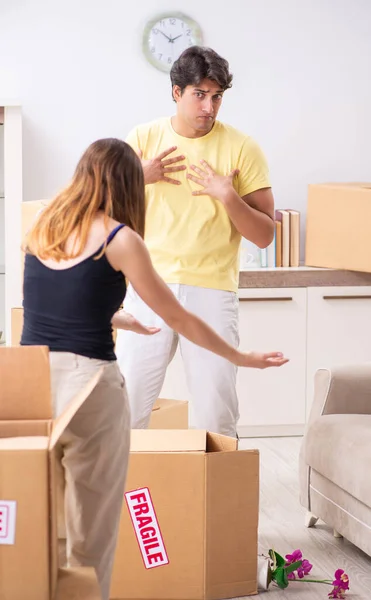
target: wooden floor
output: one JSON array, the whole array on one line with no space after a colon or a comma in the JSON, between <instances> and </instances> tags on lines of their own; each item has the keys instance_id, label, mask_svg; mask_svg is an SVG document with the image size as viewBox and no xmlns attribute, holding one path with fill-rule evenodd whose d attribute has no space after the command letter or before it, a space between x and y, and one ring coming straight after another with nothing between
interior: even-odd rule
<instances>
[{"instance_id":1,"label":"wooden floor","mask_svg":"<svg viewBox=\"0 0 371 600\"><path fill-rule=\"evenodd\" d=\"M371 558L350 543L343 539L334 539L331 528L320 522L313 528L307 529L304 525L305 510L299 505L298 494L297 461L302 438L267 438L265 439L241 439L240 449L259 448L261 458L261 487L259 541L259 552L266 554L268 549L273 546L280 554L286 554L297 548L302 549L304 557L313 564L312 575L320 578L331 578L337 568L343 568L350 577L350 589L345 596L350 600L371 600ZM271 585L268 592L261 594L268 600L326 600L331 586L316 584L291 583L285 591Z\"/></svg>"},{"instance_id":2,"label":"wooden floor","mask_svg":"<svg viewBox=\"0 0 371 600\"><path fill-rule=\"evenodd\" d=\"M309 530L304 525L305 510L300 506L298 498L299 491L298 487L297 464L301 438L286 438L244 439L240 440L240 449L259 448L261 459L259 545L259 553L266 553L270 547L274 547L279 553L284 555L300 547L304 556L313 564L312 577L331 578L337 568L343 568L350 577L350 590L346 595L347 600L371 600L371 558L347 541L334 538L331 529L321 522ZM285 591L271 585L268 592L258 594L269 600L327 600L331 586L315 584L291 583ZM60 545L60 560L64 564L64 543Z\"/></svg>"}]
</instances>

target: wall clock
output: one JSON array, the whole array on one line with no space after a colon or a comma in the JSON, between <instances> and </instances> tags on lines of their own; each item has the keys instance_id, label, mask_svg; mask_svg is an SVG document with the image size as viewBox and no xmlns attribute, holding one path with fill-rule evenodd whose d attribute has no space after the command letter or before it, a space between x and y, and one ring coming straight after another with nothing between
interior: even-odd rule
<instances>
[{"instance_id":1,"label":"wall clock","mask_svg":"<svg viewBox=\"0 0 371 600\"><path fill-rule=\"evenodd\" d=\"M149 62L158 69L169 73L174 62L185 49L194 45L202 45L202 34L200 26L191 18L181 13L169 11L153 18L146 24L143 34L143 52Z\"/></svg>"}]
</instances>

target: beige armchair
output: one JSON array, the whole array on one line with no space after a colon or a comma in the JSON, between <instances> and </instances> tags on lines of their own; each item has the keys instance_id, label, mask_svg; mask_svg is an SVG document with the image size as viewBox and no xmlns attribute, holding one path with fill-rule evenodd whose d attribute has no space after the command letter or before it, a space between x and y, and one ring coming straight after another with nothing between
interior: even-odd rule
<instances>
[{"instance_id":1,"label":"beige armchair","mask_svg":"<svg viewBox=\"0 0 371 600\"><path fill-rule=\"evenodd\" d=\"M315 376L314 399L309 419L301 446L299 471L300 481L300 502L308 511L306 522L307 527L314 526L319 518L334 529L334 534L342 536L371 556L371 363L354 366L348 366L318 370Z\"/></svg>"}]
</instances>

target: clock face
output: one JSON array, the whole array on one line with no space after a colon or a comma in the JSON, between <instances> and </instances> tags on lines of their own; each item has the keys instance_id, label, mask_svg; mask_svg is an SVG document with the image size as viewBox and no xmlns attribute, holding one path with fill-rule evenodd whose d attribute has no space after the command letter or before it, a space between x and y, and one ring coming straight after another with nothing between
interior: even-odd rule
<instances>
[{"instance_id":1,"label":"clock face","mask_svg":"<svg viewBox=\"0 0 371 600\"><path fill-rule=\"evenodd\" d=\"M195 45L201 45L202 41L202 36L199 26L192 19L180 14L175 14L171 15L162 15L150 21L145 28L143 41L144 43L144 52L149 62L159 69L164 71L169 72L174 62L186 48Z\"/></svg>"}]
</instances>

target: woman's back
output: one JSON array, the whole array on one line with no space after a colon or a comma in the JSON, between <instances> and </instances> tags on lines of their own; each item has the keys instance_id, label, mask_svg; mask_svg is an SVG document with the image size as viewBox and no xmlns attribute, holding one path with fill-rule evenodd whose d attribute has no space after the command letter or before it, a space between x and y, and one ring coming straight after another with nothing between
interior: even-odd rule
<instances>
[{"instance_id":1,"label":"woman's back","mask_svg":"<svg viewBox=\"0 0 371 600\"><path fill-rule=\"evenodd\" d=\"M103 226L103 218L97 218L92 225L84 250L77 258L57 262L53 260L42 261L28 252L25 258L24 283L24 323L21 345L47 345L51 351L67 352L104 360L115 360L114 345L112 335L111 319L122 303L126 292L126 283L123 274L112 267L105 252L98 258L102 251L105 237L108 245L124 225L113 226L114 222L110 223L111 232L108 237L104 235L106 230ZM72 246L74 241L71 237L66 245Z\"/></svg>"}]
</instances>

